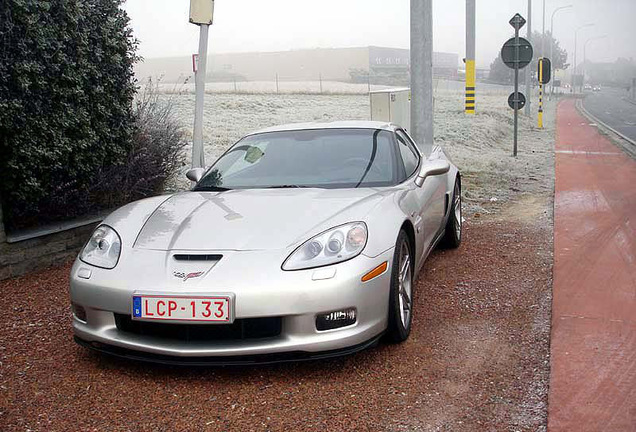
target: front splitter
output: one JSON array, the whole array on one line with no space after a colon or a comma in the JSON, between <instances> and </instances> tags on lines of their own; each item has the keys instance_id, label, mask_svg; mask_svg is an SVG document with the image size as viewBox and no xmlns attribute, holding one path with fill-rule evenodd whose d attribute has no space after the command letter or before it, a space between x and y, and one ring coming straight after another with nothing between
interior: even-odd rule
<instances>
[{"instance_id":1,"label":"front splitter","mask_svg":"<svg viewBox=\"0 0 636 432\"><path fill-rule=\"evenodd\" d=\"M105 354L134 361L147 362L159 364L181 366L238 366L261 365L291 362L312 361L347 356L377 345L382 335L382 333L360 344L340 349L313 353L312 352L296 351L280 353L238 356L183 357L172 356L149 353L141 351L127 349L98 342L89 342L74 336L75 342L84 347Z\"/></svg>"}]
</instances>

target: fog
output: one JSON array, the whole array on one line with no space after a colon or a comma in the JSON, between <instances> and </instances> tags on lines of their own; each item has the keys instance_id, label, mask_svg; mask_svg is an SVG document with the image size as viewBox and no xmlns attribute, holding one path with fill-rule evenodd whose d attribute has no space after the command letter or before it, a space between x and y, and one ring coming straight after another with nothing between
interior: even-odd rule
<instances>
[{"instance_id":1,"label":"fog","mask_svg":"<svg viewBox=\"0 0 636 432\"><path fill-rule=\"evenodd\" d=\"M210 33L210 52L276 51L304 48L351 47L372 45L405 48L409 47L409 0L323 0L319 2L300 0L215 0L215 21ZM579 31L579 53L587 39L600 36L607 37L588 43L587 59L597 62L612 62L618 57L636 57L636 27L633 22L636 17L636 0L546 0L546 31L549 30L552 11L557 7L572 4L573 8L560 11L555 18L555 36L568 51L571 62L574 45L574 32L579 25L591 23L595 26ZM189 0L129 0L123 5L131 18L133 30L140 43L140 54L147 58L171 57L186 55L196 52L198 44L198 27L188 23ZM479 68L487 68L496 56L502 44L513 32L507 21L518 11L527 18L527 0L477 0L477 63ZM438 51L455 52L464 57L465 0L434 0L434 49ZM533 0L532 26L535 31L542 31L542 0Z\"/></svg>"}]
</instances>

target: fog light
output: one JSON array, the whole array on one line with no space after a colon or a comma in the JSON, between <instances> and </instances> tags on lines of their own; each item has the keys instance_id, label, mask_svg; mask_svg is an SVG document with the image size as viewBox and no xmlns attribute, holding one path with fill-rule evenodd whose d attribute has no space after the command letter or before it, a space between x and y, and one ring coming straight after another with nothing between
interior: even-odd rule
<instances>
[{"instance_id":1,"label":"fog light","mask_svg":"<svg viewBox=\"0 0 636 432\"><path fill-rule=\"evenodd\" d=\"M324 314L317 315L316 320L316 327L318 331L322 331L335 329L352 325L356 323L357 315L355 307L343 310L335 311Z\"/></svg>"},{"instance_id":2,"label":"fog light","mask_svg":"<svg viewBox=\"0 0 636 432\"><path fill-rule=\"evenodd\" d=\"M72 303L72 312L75 317L75 318L86 323L87 319L85 308L81 306L74 303Z\"/></svg>"}]
</instances>

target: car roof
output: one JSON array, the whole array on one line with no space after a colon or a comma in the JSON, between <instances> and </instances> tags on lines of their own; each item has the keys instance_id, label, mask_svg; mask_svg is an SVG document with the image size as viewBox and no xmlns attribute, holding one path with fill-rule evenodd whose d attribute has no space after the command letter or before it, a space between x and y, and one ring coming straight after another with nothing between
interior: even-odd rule
<instances>
[{"instance_id":1,"label":"car roof","mask_svg":"<svg viewBox=\"0 0 636 432\"><path fill-rule=\"evenodd\" d=\"M293 131L306 130L335 129L369 129L393 131L398 127L394 124L385 122L373 121L335 121L333 122L317 122L295 123L280 125L261 129L251 133L250 135L273 132Z\"/></svg>"}]
</instances>

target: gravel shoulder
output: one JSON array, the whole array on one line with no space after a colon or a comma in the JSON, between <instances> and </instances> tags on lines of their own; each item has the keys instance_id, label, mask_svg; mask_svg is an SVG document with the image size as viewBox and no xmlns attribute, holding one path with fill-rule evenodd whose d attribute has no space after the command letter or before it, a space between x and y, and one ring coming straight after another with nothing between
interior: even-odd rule
<instances>
[{"instance_id":1,"label":"gravel shoulder","mask_svg":"<svg viewBox=\"0 0 636 432\"><path fill-rule=\"evenodd\" d=\"M67 290L69 265L0 283L0 429L10 431L106 430L111 431L250 430L521 431L545 430L549 371L549 342L552 272L553 113L544 132L525 125L520 156L516 161L509 156L510 132L503 118L510 114L495 106L490 116L487 109L473 121L490 118L497 131L492 144L484 143L462 156L446 146L466 173L464 187L468 199L464 242L460 249L435 251L424 266L416 287L414 325L410 340L400 345L383 344L350 357L327 361L242 368L173 368L125 362L88 352L72 341ZM448 129L464 113L449 108ZM478 130L473 137L492 132ZM451 142L468 139L461 134Z\"/></svg>"}]
</instances>

